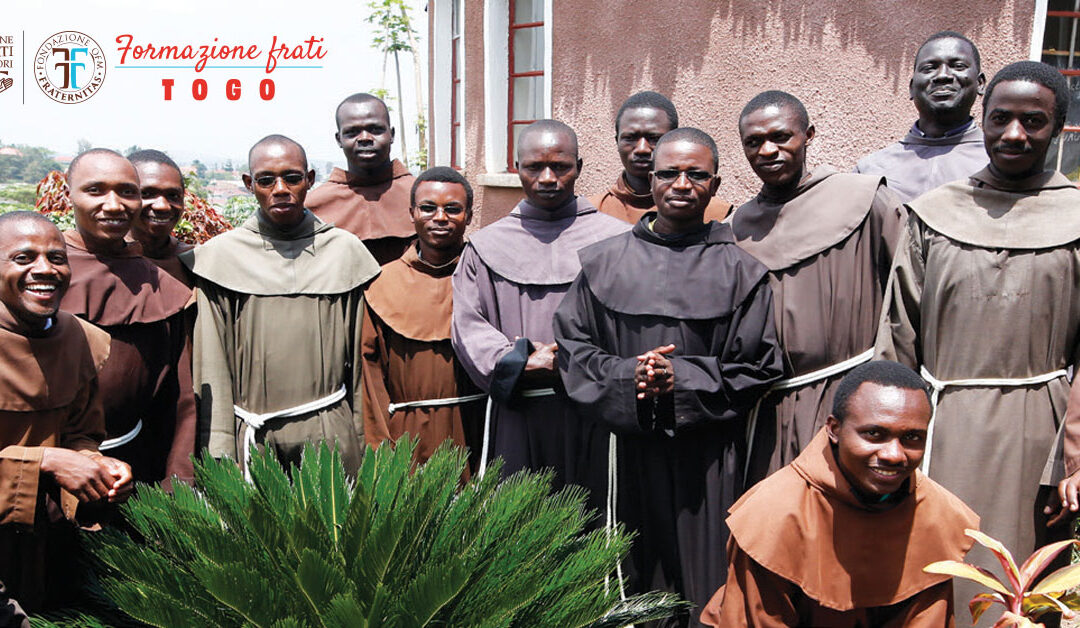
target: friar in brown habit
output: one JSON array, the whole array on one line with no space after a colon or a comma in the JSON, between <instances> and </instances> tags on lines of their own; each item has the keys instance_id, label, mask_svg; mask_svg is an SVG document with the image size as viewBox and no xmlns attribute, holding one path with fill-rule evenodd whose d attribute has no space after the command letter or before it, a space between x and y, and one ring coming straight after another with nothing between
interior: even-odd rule
<instances>
[{"instance_id":1,"label":"friar in brown habit","mask_svg":"<svg viewBox=\"0 0 1080 628\"><path fill-rule=\"evenodd\" d=\"M186 311L191 299L190 289L141 255L141 245L125 240L134 217L142 208L137 170L120 154L102 148L81 153L69 166L67 179L77 228L64 234L72 271L72 284L63 297L61 308L106 330L112 338L110 357L100 375L108 438L99 447L131 465L137 482L159 482L175 474L184 475L192 450L190 438L175 439L177 425L194 425L192 417L180 417L180 412L194 413L191 389L180 386L180 371L188 367L181 358L186 341Z\"/></svg>"},{"instance_id":2,"label":"friar in brown habit","mask_svg":"<svg viewBox=\"0 0 1080 628\"><path fill-rule=\"evenodd\" d=\"M480 447L478 431L482 426L486 397L459 365L451 345L452 276L464 245L465 230L472 217L473 190L464 177L452 168L436 167L423 172L413 184L410 209L418 239L399 259L387 264L365 293L366 313L362 334L362 371L365 438L371 446L409 434L419 443L414 453L414 462L423 463L447 438L460 447L469 447L474 461L479 459Z\"/></svg>"},{"instance_id":3,"label":"friar in brown habit","mask_svg":"<svg viewBox=\"0 0 1080 628\"><path fill-rule=\"evenodd\" d=\"M833 391L845 371L870 359L895 244L905 210L880 177L843 173L824 167L808 170L805 151L816 135L803 104L791 94L771 90L754 97L743 109L738 128L746 157L763 184L757 196L736 210L730 222L738 245L769 267L777 331L783 351L785 379L776 383L760 403L750 425L749 485L794 460L821 428L830 411Z\"/></svg>"},{"instance_id":4,"label":"friar in brown habit","mask_svg":"<svg viewBox=\"0 0 1080 628\"><path fill-rule=\"evenodd\" d=\"M254 193L260 209L236 229L220 235L180 257L196 277L199 314L194 341L194 381L211 455L239 460L246 467L251 446L269 447L283 464L298 464L305 444L324 441L337 446L349 474L359 468L363 445L359 351L364 289L380 270L361 242L347 232L321 221L304 208L306 193L315 178L302 147L285 136L271 135L257 142L249 152L249 172L242 175L246 187Z\"/></svg>"},{"instance_id":5,"label":"friar in brown habit","mask_svg":"<svg viewBox=\"0 0 1080 628\"><path fill-rule=\"evenodd\" d=\"M1080 218L1080 190L1059 172L1044 169L1046 152L1064 125L1069 99L1067 82L1055 68L1037 62L1017 62L1001 70L989 84L984 102L983 127L990 166L965 180L945 184L910 203L910 217L899 241L877 347L878 354L918 368L934 388L935 411L923 467L927 474L962 499L981 517L983 531L1001 542L1020 559L1049 540L1039 489L1063 479L1055 438L1060 429L1075 429L1071 422L1063 426L1069 394L1067 368L1080 362ZM958 607L972 597L978 586L957 583ZM976 548L971 559L985 568L996 562L989 552Z\"/></svg>"},{"instance_id":6,"label":"friar in brown habit","mask_svg":"<svg viewBox=\"0 0 1080 628\"><path fill-rule=\"evenodd\" d=\"M143 207L134 215L129 236L141 245L144 257L185 285L191 290L194 286L194 277L178 258L179 254L192 249L193 245L178 240L172 233L183 214L185 194L183 176L177 164L163 152L155 150L140 150L128 156L138 173ZM190 454L195 449L196 417L194 395L182 394L179 402L173 449L167 464L170 473L163 483L164 488L170 489L173 475L190 484L195 480ZM185 310L185 342L178 366L178 382L182 391L192 391L191 369L192 359L192 340L197 308L191 306Z\"/></svg>"},{"instance_id":7,"label":"friar in brown habit","mask_svg":"<svg viewBox=\"0 0 1080 628\"><path fill-rule=\"evenodd\" d=\"M679 126L679 118L674 104L663 95L653 91L642 91L632 95L623 102L615 117L615 139L623 170L607 191L589 197L589 201L601 212L634 224L645 214L656 209L649 181L649 174L653 167L653 152L660 137ZM722 221L731 212L732 204L713 195L706 209L704 219Z\"/></svg>"},{"instance_id":8,"label":"friar in brown habit","mask_svg":"<svg viewBox=\"0 0 1080 628\"><path fill-rule=\"evenodd\" d=\"M109 334L58 308L72 274L63 237L53 224L38 213L14 212L0 216L0 367L5 375L0 380L0 581L30 612L71 603L80 585L74 560L77 550L75 523L86 523L86 508L125 500L132 487L132 473L128 464L100 454L98 447L106 433L99 373L109 354Z\"/></svg>"},{"instance_id":9,"label":"friar in brown habit","mask_svg":"<svg viewBox=\"0 0 1080 628\"><path fill-rule=\"evenodd\" d=\"M347 171L335 167L326 182L311 191L307 198L307 208L321 220L351 232L362 240L380 265L399 258L416 236L409 213L409 197L414 178L403 163L389 157L396 130L391 125L388 109L382 100L370 94L358 93L348 97L340 103L336 111L336 141L343 151L348 167Z\"/></svg>"},{"instance_id":10,"label":"friar in brown habit","mask_svg":"<svg viewBox=\"0 0 1080 628\"><path fill-rule=\"evenodd\" d=\"M841 379L827 423L795 461L755 486L731 509L727 580L702 612L703 624L725 628L783 628L791 626L828 626L832 628L951 628L954 624L952 580L949 576L925 573L922 567L940 560L961 560L974 543L964 530L978 528L979 519L964 503L916 469L923 457L931 411L929 389L915 372L895 362L878 361L859 366Z\"/></svg>"}]
</instances>

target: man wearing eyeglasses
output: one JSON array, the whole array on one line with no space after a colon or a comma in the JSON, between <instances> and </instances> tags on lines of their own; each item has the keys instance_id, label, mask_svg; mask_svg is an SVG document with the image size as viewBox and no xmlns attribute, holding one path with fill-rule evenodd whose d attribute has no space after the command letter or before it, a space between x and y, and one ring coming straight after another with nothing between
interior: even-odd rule
<instances>
[{"instance_id":1,"label":"man wearing eyeglasses","mask_svg":"<svg viewBox=\"0 0 1080 628\"><path fill-rule=\"evenodd\" d=\"M674 105L668 98L654 91L642 91L632 95L623 102L615 117L615 136L617 150L624 169L606 192L589 198L599 211L633 224L637 222L645 213L655 210L650 184L649 175L653 168L653 154L656 143L664 134L678 127L678 115ZM705 213L706 220L723 220L729 213L732 207L731 203L713 196Z\"/></svg>"},{"instance_id":2,"label":"man wearing eyeglasses","mask_svg":"<svg viewBox=\"0 0 1080 628\"><path fill-rule=\"evenodd\" d=\"M465 244L465 230L472 218L473 190L465 178L451 167L435 167L421 173L412 187L410 211L418 237L416 244L408 248L402 257L386 265L365 294L367 307L362 336L362 371L365 417L365 439L372 446L410 434L418 442L413 458L416 463L424 463L445 440L450 439L459 447L470 447L470 459L479 461L480 446L477 430L481 427L486 399L457 362L450 339L451 314L453 306L451 278Z\"/></svg>"},{"instance_id":3,"label":"man wearing eyeglasses","mask_svg":"<svg viewBox=\"0 0 1080 628\"><path fill-rule=\"evenodd\" d=\"M361 239L380 265L399 258L416 236L409 214L409 197L414 178L403 163L389 156L395 134L385 102L373 95L359 92L348 97L339 104L335 116L337 128L335 139L343 151L349 169L334 168L327 181L311 192L306 206L321 220L349 231Z\"/></svg>"},{"instance_id":4,"label":"man wearing eyeglasses","mask_svg":"<svg viewBox=\"0 0 1080 628\"><path fill-rule=\"evenodd\" d=\"M703 219L705 211L719 184L715 142L706 134L694 128L679 128L664 135L657 144L651 187L657 208L637 222L631 231L581 250L582 269L554 316L558 367L568 394L583 420L597 421L607 435L608 452L592 464L607 469L607 481L588 487L606 497L605 518L609 526L621 523L638 535L624 566L632 593L660 589L674 592L702 607L725 577L726 511L741 494L746 414L765 388L782 374L766 268L734 244L729 225ZM679 625L693 621L686 614Z\"/></svg>"},{"instance_id":5,"label":"man wearing eyeglasses","mask_svg":"<svg viewBox=\"0 0 1080 628\"><path fill-rule=\"evenodd\" d=\"M363 446L359 357L364 287L379 273L378 265L360 241L347 232L323 222L305 208L305 198L315 176L300 145L285 136L271 135L257 142L249 152L249 173L243 175L244 184L256 197L260 209L238 228L220 235L180 257L196 276L198 307L194 347L194 381L210 455L235 459L247 470L251 446L271 448L283 464L298 464L305 443L325 441L336 445L350 474L358 470Z\"/></svg>"},{"instance_id":6,"label":"man wearing eyeglasses","mask_svg":"<svg viewBox=\"0 0 1080 628\"><path fill-rule=\"evenodd\" d=\"M739 133L746 158L763 184L758 196L735 210L731 223L737 244L768 267L774 302L774 316L783 354L785 379L776 383L752 413L748 432L750 456L747 480L748 486L794 460L823 425L830 412L834 390L844 373L871 358L882 301L897 238L906 215L902 205L880 176L839 173L829 167L807 168L806 151L816 132L801 101L782 91L766 91L753 98L740 113Z\"/></svg>"}]
</instances>

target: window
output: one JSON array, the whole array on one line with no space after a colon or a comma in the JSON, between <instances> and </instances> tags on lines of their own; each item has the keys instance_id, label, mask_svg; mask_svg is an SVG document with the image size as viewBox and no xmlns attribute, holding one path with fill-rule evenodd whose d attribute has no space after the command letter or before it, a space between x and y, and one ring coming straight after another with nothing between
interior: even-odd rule
<instances>
[{"instance_id":1,"label":"window","mask_svg":"<svg viewBox=\"0 0 1080 628\"><path fill-rule=\"evenodd\" d=\"M463 55L462 38L462 31L461 0L450 0L451 8L451 81L450 110L450 165L454 168L461 169L464 165L460 155L463 148L463 139L462 114L464 92L461 67Z\"/></svg>"},{"instance_id":2,"label":"window","mask_svg":"<svg viewBox=\"0 0 1080 628\"><path fill-rule=\"evenodd\" d=\"M514 171L517 138L523 127L544 116L544 69L545 61L544 0L509 0L508 85L507 171Z\"/></svg>"},{"instance_id":3,"label":"window","mask_svg":"<svg viewBox=\"0 0 1080 628\"><path fill-rule=\"evenodd\" d=\"M1040 60L1059 69L1068 81L1072 95L1064 129L1060 136L1055 139L1047 158L1047 167L1060 171L1074 181L1080 179L1080 49L1078 36L1080 27L1080 0L1045 0L1036 4L1039 11L1046 11L1041 41Z\"/></svg>"}]
</instances>

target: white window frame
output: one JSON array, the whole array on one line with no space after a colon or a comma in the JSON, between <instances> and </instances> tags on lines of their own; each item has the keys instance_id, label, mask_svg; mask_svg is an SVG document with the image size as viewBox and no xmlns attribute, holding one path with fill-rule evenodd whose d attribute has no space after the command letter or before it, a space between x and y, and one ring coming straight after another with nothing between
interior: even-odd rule
<instances>
[{"instance_id":1,"label":"white window frame","mask_svg":"<svg viewBox=\"0 0 1080 628\"><path fill-rule=\"evenodd\" d=\"M481 184L490 185L519 186L517 175L507 171L507 149L509 58L509 3L514 0L484 0L484 51L485 73L484 81L485 99L485 168L487 176L481 176ZM550 119L552 110L551 94L552 78L552 41L553 21L552 0L544 0L544 71L543 116Z\"/></svg>"},{"instance_id":2,"label":"white window frame","mask_svg":"<svg viewBox=\"0 0 1080 628\"><path fill-rule=\"evenodd\" d=\"M450 104L453 91L452 17L453 3L457 3L458 13L461 24L461 33L458 52L459 72L462 88L462 101L466 93L465 33L466 16L464 0L436 0L433 4L433 80L431 100L432 104L433 154L432 165L451 166L451 135L453 131L453 122ZM462 169L466 168L467 158L464 141L458 142L458 168ZM458 119L463 130L465 128L466 108L464 102L458 102Z\"/></svg>"}]
</instances>

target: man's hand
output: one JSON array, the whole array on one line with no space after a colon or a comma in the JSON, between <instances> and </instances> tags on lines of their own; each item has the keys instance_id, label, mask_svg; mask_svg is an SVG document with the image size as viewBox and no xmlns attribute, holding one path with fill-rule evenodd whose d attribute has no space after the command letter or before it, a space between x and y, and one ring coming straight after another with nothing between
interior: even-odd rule
<instances>
[{"instance_id":1,"label":"man's hand","mask_svg":"<svg viewBox=\"0 0 1080 628\"><path fill-rule=\"evenodd\" d=\"M1058 484L1057 491L1051 491L1048 498L1048 502L1044 509L1044 514L1051 517L1047 522L1047 527L1055 526L1077 514L1080 509L1080 471L1078 471L1063 480Z\"/></svg>"},{"instance_id":2,"label":"man's hand","mask_svg":"<svg viewBox=\"0 0 1080 628\"><path fill-rule=\"evenodd\" d=\"M556 375L556 371L555 354L558 346L554 343L546 344L533 341L534 350L530 355L524 368L523 376L527 381L545 380L549 380Z\"/></svg>"},{"instance_id":3,"label":"man's hand","mask_svg":"<svg viewBox=\"0 0 1080 628\"><path fill-rule=\"evenodd\" d=\"M665 394L671 393L674 389L674 375L672 362L665 356L675 351L675 345L670 344L653 349L637 356L638 364L635 368L635 384L637 391L637 398L641 400L653 398Z\"/></svg>"},{"instance_id":4,"label":"man's hand","mask_svg":"<svg viewBox=\"0 0 1080 628\"><path fill-rule=\"evenodd\" d=\"M130 466L126 463L120 460L110 457L100 455L94 459L105 468L114 478L107 496L110 503L122 503L127 500L134 488L132 472Z\"/></svg>"},{"instance_id":5,"label":"man's hand","mask_svg":"<svg viewBox=\"0 0 1080 628\"><path fill-rule=\"evenodd\" d=\"M54 447L46 447L43 452L39 469L52 477L60 487L74 495L81 502L93 502L108 498L116 479L107 467L91 457L69 449Z\"/></svg>"}]
</instances>

